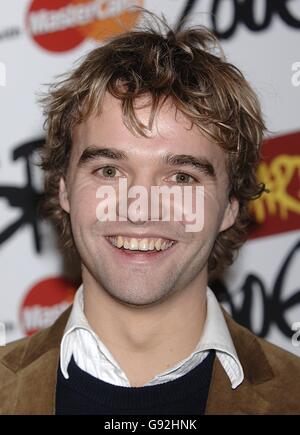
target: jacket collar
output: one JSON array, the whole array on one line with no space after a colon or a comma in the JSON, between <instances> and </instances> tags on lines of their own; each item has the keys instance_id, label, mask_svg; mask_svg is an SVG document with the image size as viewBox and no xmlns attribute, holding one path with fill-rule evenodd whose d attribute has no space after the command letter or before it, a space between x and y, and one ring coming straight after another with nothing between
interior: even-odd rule
<instances>
[{"instance_id":1,"label":"jacket collar","mask_svg":"<svg viewBox=\"0 0 300 435\"><path fill-rule=\"evenodd\" d=\"M60 345L66 324L71 311L71 306L58 319L53 326L34 335L22 345L16 347L2 359L2 364L16 374L5 386L16 393L13 414L55 414L55 398L57 371L58 370ZM261 413L268 413L271 404L258 393L257 386L273 378L274 374L263 351L257 338L249 331L239 325L224 311L224 315L238 355L244 370L245 379L241 385L233 391L229 379L217 358L215 360L212 379L206 409L206 414L253 414L253 409L259 409Z\"/></svg>"}]
</instances>

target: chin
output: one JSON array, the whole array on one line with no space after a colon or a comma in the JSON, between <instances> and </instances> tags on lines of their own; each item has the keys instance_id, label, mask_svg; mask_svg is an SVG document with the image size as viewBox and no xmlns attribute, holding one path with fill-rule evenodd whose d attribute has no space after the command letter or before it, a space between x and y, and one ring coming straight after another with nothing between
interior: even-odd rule
<instances>
[{"instance_id":1,"label":"chin","mask_svg":"<svg viewBox=\"0 0 300 435\"><path fill-rule=\"evenodd\" d=\"M143 294L139 291L131 291L133 290L123 291L121 295L119 292L108 292L112 297L119 302L125 305L138 306L146 306L153 305L160 302L162 300L168 295L162 294L158 292L154 293L152 288L152 294L143 292Z\"/></svg>"}]
</instances>

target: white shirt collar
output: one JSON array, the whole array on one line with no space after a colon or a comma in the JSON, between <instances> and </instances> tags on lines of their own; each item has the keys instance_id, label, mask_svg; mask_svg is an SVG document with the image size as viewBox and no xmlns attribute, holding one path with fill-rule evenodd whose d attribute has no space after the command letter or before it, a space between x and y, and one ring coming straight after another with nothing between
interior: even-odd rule
<instances>
[{"instance_id":1,"label":"white shirt collar","mask_svg":"<svg viewBox=\"0 0 300 435\"><path fill-rule=\"evenodd\" d=\"M87 320L83 310L83 286L81 286L76 293L71 313L67 323L61 344L60 351L60 364L61 370L65 378L69 378L67 369L72 356L72 354L77 365L83 370L97 378L116 385L125 386L130 386L129 381L124 373L108 349L92 329ZM175 379L187 373L203 361L208 354L209 350L216 350L216 355L229 378L233 389L239 386L242 382L244 378L243 370L235 349L233 342L220 306L214 294L210 288L207 288L207 315L202 334L198 344L192 354L166 371L155 376L147 385L152 385L167 382Z\"/></svg>"}]
</instances>

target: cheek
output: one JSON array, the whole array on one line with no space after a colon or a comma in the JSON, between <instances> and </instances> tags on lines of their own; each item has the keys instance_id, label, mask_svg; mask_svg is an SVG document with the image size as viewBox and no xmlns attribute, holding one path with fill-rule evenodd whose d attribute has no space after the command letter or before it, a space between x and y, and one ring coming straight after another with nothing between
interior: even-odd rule
<instances>
[{"instance_id":1,"label":"cheek","mask_svg":"<svg viewBox=\"0 0 300 435\"><path fill-rule=\"evenodd\" d=\"M74 181L70 196L70 216L73 227L80 226L87 226L97 220L96 211L97 206L99 201L96 196L97 188L98 187L90 182L83 180L79 182Z\"/></svg>"},{"instance_id":2,"label":"cheek","mask_svg":"<svg viewBox=\"0 0 300 435\"><path fill-rule=\"evenodd\" d=\"M208 258L218 234L219 230L222 220L222 208L219 201L214 194L210 192L206 192L204 196L204 221L202 230L194 234L194 245L197 252L196 257L199 259Z\"/></svg>"},{"instance_id":3,"label":"cheek","mask_svg":"<svg viewBox=\"0 0 300 435\"><path fill-rule=\"evenodd\" d=\"M222 190L215 187L214 189L205 189L204 200L205 213L209 220L213 220L219 222L224 212L225 208L227 202L225 196L226 196L226 192Z\"/></svg>"},{"instance_id":4,"label":"cheek","mask_svg":"<svg viewBox=\"0 0 300 435\"><path fill-rule=\"evenodd\" d=\"M195 228L195 232L199 233L201 239L201 233L210 233L216 231L222 220L223 204L223 200L219 198L217 194L216 189L212 188L204 188L203 193L196 198L195 193L193 196L193 208L191 213L190 207L185 209L185 211L183 223L187 228L187 224L191 228ZM197 234L196 236L197 240L199 237ZM196 228L200 228L200 230L196 230ZM197 223L197 225L193 225Z\"/></svg>"}]
</instances>

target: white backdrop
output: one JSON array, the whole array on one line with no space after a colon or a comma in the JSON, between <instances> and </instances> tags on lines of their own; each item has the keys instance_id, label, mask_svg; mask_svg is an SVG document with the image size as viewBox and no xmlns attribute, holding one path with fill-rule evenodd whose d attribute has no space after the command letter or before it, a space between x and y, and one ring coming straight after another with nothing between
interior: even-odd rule
<instances>
[{"instance_id":1,"label":"white backdrop","mask_svg":"<svg viewBox=\"0 0 300 435\"><path fill-rule=\"evenodd\" d=\"M138 15L124 12L125 8L137 3L159 14L163 13L170 23L175 25L183 14L188 15L190 24L205 24L218 33L227 57L245 73L260 97L271 138L265 147L265 160L260 169L260 174L272 191L268 199L262 199L253 208L260 226L242 250L237 262L223 282L215 283L214 288L236 319L250 327L257 333L285 348L300 355L300 348L292 330L293 323L300 322L300 219L300 109L300 0L163 0L128 1L62 0L11 0L0 3L0 258L1 285L0 292L0 321L5 323L8 341L33 332L36 328L47 326L72 301L73 287L63 274L61 257L56 249L53 235L48 225L39 221L35 214L35 204L41 189L41 173L34 165L35 151L43 137L41 110L37 104L37 94L44 90L43 84L52 81L56 75L72 67L73 62L100 42L102 38L118 31L110 18L118 16L129 26L139 19Z\"/></svg>"}]
</instances>

